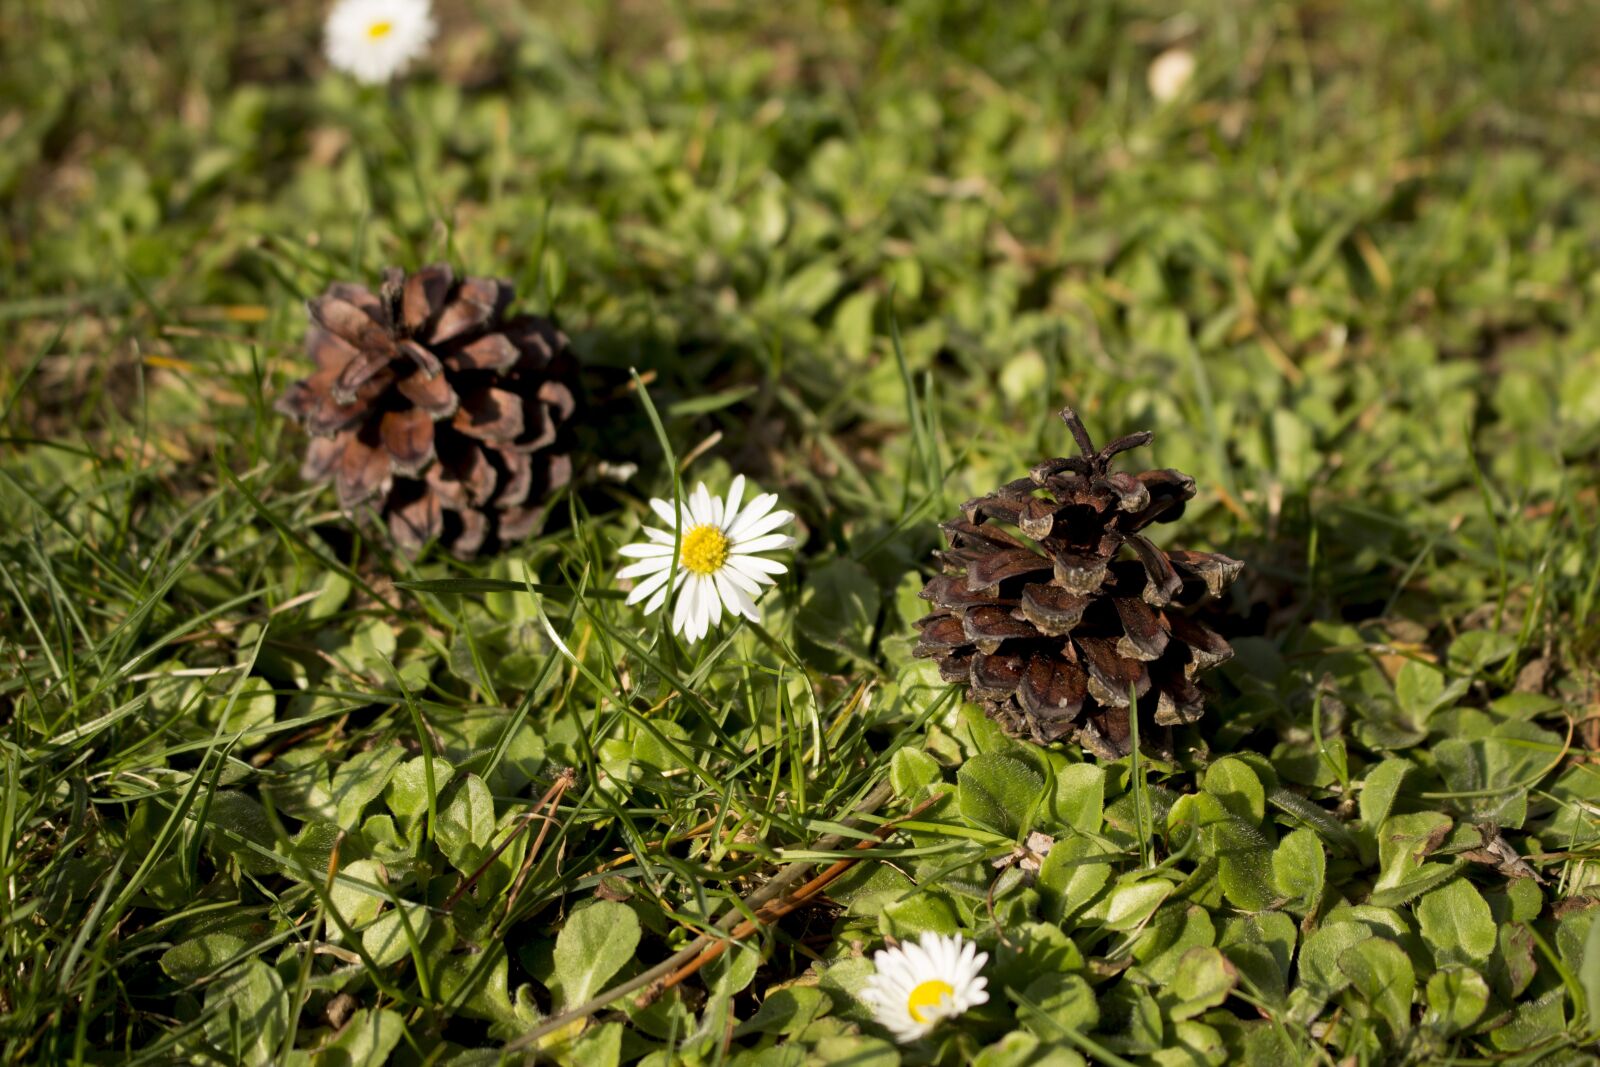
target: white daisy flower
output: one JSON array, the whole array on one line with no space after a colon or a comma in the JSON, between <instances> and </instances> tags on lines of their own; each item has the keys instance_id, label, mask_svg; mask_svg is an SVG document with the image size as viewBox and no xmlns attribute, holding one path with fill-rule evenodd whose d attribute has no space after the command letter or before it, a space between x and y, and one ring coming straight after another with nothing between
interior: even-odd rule
<instances>
[{"instance_id":1,"label":"white daisy flower","mask_svg":"<svg viewBox=\"0 0 1600 1067\"><path fill-rule=\"evenodd\" d=\"M678 589L672 622L673 630L692 643L705 636L720 619L723 610L759 622L755 601L788 567L756 554L793 547L794 538L774 531L794 520L791 511L773 511L777 494L758 495L740 510L746 481L742 475L735 478L725 499L712 496L701 482L676 515L670 500L651 499L651 507L667 526L666 530L645 527L646 542L624 546L619 553L639 560L618 572L618 579L642 579L626 600L630 605L645 601L647 615L657 610ZM673 569L674 542L678 543L677 569Z\"/></svg>"},{"instance_id":2,"label":"white daisy flower","mask_svg":"<svg viewBox=\"0 0 1600 1067\"><path fill-rule=\"evenodd\" d=\"M424 52L435 31L430 0L337 0L325 23L325 51L330 64L364 83L375 84L388 81Z\"/></svg>"},{"instance_id":3,"label":"white daisy flower","mask_svg":"<svg viewBox=\"0 0 1600 1067\"><path fill-rule=\"evenodd\" d=\"M1182 47L1174 47L1163 52L1153 60L1147 70L1147 84L1156 101L1163 103L1173 100L1183 91L1193 77L1196 67L1196 59L1193 53Z\"/></svg>"},{"instance_id":4,"label":"white daisy flower","mask_svg":"<svg viewBox=\"0 0 1600 1067\"><path fill-rule=\"evenodd\" d=\"M989 956L977 952L975 944L964 941L961 935L948 936L925 932L918 941L874 953L875 972L862 994L862 1000L873 1009L878 1022L893 1033L902 1044L925 1037L943 1019L952 1018L988 1001L986 981L980 974Z\"/></svg>"}]
</instances>

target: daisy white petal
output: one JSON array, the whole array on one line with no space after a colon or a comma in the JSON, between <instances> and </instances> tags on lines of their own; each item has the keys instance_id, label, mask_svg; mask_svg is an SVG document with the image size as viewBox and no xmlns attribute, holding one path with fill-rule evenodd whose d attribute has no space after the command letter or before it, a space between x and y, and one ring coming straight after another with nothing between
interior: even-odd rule
<instances>
[{"instance_id":1,"label":"daisy white petal","mask_svg":"<svg viewBox=\"0 0 1600 1067\"><path fill-rule=\"evenodd\" d=\"M694 595L694 586L689 587L680 591L674 607L672 622L672 630L681 636L686 635L691 617L691 607L697 604Z\"/></svg>"},{"instance_id":2,"label":"daisy white petal","mask_svg":"<svg viewBox=\"0 0 1600 1067\"><path fill-rule=\"evenodd\" d=\"M786 573L787 568L783 565L757 556L729 556L728 567L762 586L776 585L776 581L771 575Z\"/></svg>"},{"instance_id":3,"label":"daisy white petal","mask_svg":"<svg viewBox=\"0 0 1600 1067\"><path fill-rule=\"evenodd\" d=\"M794 517L792 513L787 511L776 511L769 514L753 523L742 524L742 529L739 535L733 539L736 546L741 546L747 542L790 523Z\"/></svg>"},{"instance_id":4,"label":"daisy white petal","mask_svg":"<svg viewBox=\"0 0 1600 1067\"><path fill-rule=\"evenodd\" d=\"M760 622L760 617L751 595L741 588L733 581L730 570L725 568L714 576L719 597L731 613L740 615L753 622Z\"/></svg>"},{"instance_id":5,"label":"daisy white petal","mask_svg":"<svg viewBox=\"0 0 1600 1067\"><path fill-rule=\"evenodd\" d=\"M651 508L656 514L667 526L669 530L675 528L679 525L678 517L675 513L671 501L660 498L652 498L649 503Z\"/></svg>"},{"instance_id":6,"label":"daisy white petal","mask_svg":"<svg viewBox=\"0 0 1600 1067\"><path fill-rule=\"evenodd\" d=\"M718 572L718 578L726 580L753 598L759 596L763 590L761 584L738 568L734 566L731 557L728 565Z\"/></svg>"},{"instance_id":7,"label":"daisy white petal","mask_svg":"<svg viewBox=\"0 0 1600 1067\"><path fill-rule=\"evenodd\" d=\"M699 575L689 577L685 594L689 601L687 633L688 640L692 643L698 642L708 632L710 623L709 616L710 606L707 601L707 590L703 579Z\"/></svg>"},{"instance_id":8,"label":"daisy white petal","mask_svg":"<svg viewBox=\"0 0 1600 1067\"><path fill-rule=\"evenodd\" d=\"M631 579L671 569L672 562L670 557L658 557L640 561L623 568L617 574L618 579Z\"/></svg>"},{"instance_id":9,"label":"daisy white petal","mask_svg":"<svg viewBox=\"0 0 1600 1067\"><path fill-rule=\"evenodd\" d=\"M755 498L730 524L726 532L730 539L737 540L744 536L746 530L770 512L778 499L776 494L764 494Z\"/></svg>"},{"instance_id":10,"label":"daisy white petal","mask_svg":"<svg viewBox=\"0 0 1600 1067\"><path fill-rule=\"evenodd\" d=\"M739 553L747 554L778 550L793 547L793 539L787 535L774 533L745 542L739 543Z\"/></svg>"},{"instance_id":11,"label":"daisy white petal","mask_svg":"<svg viewBox=\"0 0 1600 1067\"><path fill-rule=\"evenodd\" d=\"M644 612L647 616L652 614L660 608L674 587L670 584L663 583L645 605Z\"/></svg>"},{"instance_id":12,"label":"daisy white petal","mask_svg":"<svg viewBox=\"0 0 1600 1067\"><path fill-rule=\"evenodd\" d=\"M672 557L672 545L669 540L667 544L655 543L636 543L623 546L618 550L621 556L635 558Z\"/></svg>"},{"instance_id":13,"label":"daisy white petal","mask_svg":"<svg viewBox=\"0 0 1600 1067\"><path fill-rule=\"evenodd\" d=\"M759 574L779 575L787 572L788 568L786 564L760 556L739 553L730 555L729 560L730 564L736 565L746 573L754 575Z\"/></svg>"},{"instance_id":14,"label":"daisy white petal","mask_svg":"<svg viewBox=\"0 0 1600 1067\"><path fill-rule=\"evenodd\" d=\"M713 625L720 621L722 613L723 604L713 575L698 576L697 581L700 586L701 593L703 617L707 620L705 633Z\"/></svg>"},{"instance_id":15,"label":"daisy white petal","mask_svg":"<svg viewBox=\"0 0 1600 1067\"><path fill-rule=\"evenodd\" d=\"M711 497L704 483L700 483L691 495L688 502L689 512L695 524L721 527L716 520L711 503Z\"/></svg>"},{"instance_id":16,"label":"daisy white petal","mask_svg":"<svg viewBox=\"0 0 1600 1067\"><path fill-rule=\"evenodd\" d=\"M739 516L739 506L742 501L745 484L745 479L743 475L737 475L730 486L724 505L723 520L725 524L730 524Z\"/></svg>"},{"instance_id":17,"label":"daisy white petal","mask_svg":"<svg viewBox=\"0 0 1600 1067\"><path fill-rule=\"evenodd\" d=\"M626 602L629 606L636 604L653 594L657 594L646 609L646 614L651 614L664 598L666 591L666 584L673 573L668 569L659 572L639 583L630 593Z\"/></svg>"}]
</instances>

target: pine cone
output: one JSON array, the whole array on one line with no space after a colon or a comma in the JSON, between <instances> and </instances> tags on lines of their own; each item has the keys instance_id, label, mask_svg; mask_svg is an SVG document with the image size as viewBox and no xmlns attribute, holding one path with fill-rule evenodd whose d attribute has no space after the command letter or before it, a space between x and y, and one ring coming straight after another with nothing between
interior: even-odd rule
<instances>
[{"instance_id":1,"label":"pine cone","mask_svg":"<svg viewBox=\"0 0 1600 1067\"><path fill-rule=\"evenodd\" d=\"M575 411L574 364L564 335L548 320L533 316L504 317L514 294L508 282L473 276L457 281L449 265L432 265L408 276L398 268L386 268L379 293L357 284L335 283L309 304L307 348L317 371L292 386L276 407L302 422L313 436L301 472L308 481L334 480L340 505L347 513L377 513L400 549L413 553L434 537L462 559L525 536L541 525L547 496L570 480L572 468L562 430Z\"/></svg>"},{"instance_id":2,"label":"pine cone","mask_svg":"<svg viewBox=\"0 0 1600 1067\"><path fill-rule=\"evenodd\" d=\"M921 633L915 654L936 659L943 679L968 684L968 696L1009 734L1043 744L1069 737L1106 760L1130 753L1129 692L1137 694L1139 706L1158 726L1192 722L1203 713L1203 697L1194 675L1232 657L1225 638L1191 617L1187 610L1220 594L1242 570L1242 563L1219 554L1160 550L1139 531L1152 523L1176 520L1195 491L1193 478L1171 469L1129 474L1109 470L1115 455L1151 441L1148 431L1121 438L1097 452L1079 419L1069 408L1062 413L1082 456L1045 460L1023 478L963 505L963 517L944 524L951 549L937 554L946 572L929 580L920 595L937 607L918 622ZM995 523L1012 526L1028 539L1016 537ZM1133 558L1118 559L1126 545Z\"/></svg>"}]
</instances>

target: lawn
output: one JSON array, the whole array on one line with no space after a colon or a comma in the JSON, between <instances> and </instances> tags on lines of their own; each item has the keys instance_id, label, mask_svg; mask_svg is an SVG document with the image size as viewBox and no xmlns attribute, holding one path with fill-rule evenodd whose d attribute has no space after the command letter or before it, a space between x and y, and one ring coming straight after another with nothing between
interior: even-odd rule
<instances>
[{"instance_id":1,"label":"lawn","mask_svg":"<svg viewBox=\"0 0 1600 1067\"><path fill-rule=\"evenodd\" d=\"M6 0L0 28L0 1057L18 1063L766 1065L1600 1063L1600 212L1600 6L1461 0L1113 2L441 2L427 56L387 86L359 85L323 59L321 0ZM1225 553L1245 566L1205 613L1235 655L1206 674L1202 717L1144 729L1129 756L1009 736L914 647L950 519L1049 458L1078 456L1064 408L1099 442L1153 431L1117 468L1182 470L1196 489L1180 519L1150 529L1161 549ZM570 483L551 494L538 535L464 562L434 544L414 558L299 472L309 437L274 406L308 372L306 303L329 286L438 262L514 285L519 310L558 321L578 364ZM697 642L627 600L622 549L661 521L648 502L743 478L794 514L795 547L752 621L726 616ZM877 951L957 933L986 953L987 1001L905 1042L869 1003ZM1195 60L1189 80L1153 76L1161 54Z\"/></svg>"}]
</instances>

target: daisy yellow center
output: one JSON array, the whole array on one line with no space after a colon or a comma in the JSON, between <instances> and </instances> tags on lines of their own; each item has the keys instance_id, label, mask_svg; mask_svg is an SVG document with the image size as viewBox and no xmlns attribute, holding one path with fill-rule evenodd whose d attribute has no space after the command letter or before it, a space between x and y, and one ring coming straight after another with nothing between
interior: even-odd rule
<instances>
[{"instance_id":1,"label":"daisy yellow center","mask_svg":"<svg viewBox=\"0 0 1600 1067\"><path fill-rule=\"evenodd\" d=\"M680 558L682 565L692 572L703 575L711 575L722 568L729 555L730 541L720 528L710 525L700 525L689 530L682 539Z\"/></svg>"},{"instance_id":2,"label":"daisy yellow center","mask_svg":"<svg viewBox=\"0 0 1600 1067\"><path fill-rule=\"evenodd\" d=\"M907 1009L912 1019L919 1023L929 1022L929 1017L926 1013L927 1009L935 1008L947 997L953 995L954 989L952 985L940 979L930 979L922 982L912 989L907 1000Z\"/></svg>"},{"instance_id":3,"label":"daisy yellow center","mask_svg":"<svg viewBox=\"0 0 1600 1067\"><path fill-rule=\"evenodd\" d=\"M390 21L377 21L370 25L367 32L369 39L376 41L385 38L393 32L394 24Z\"/></svg>"}]
</instances>

